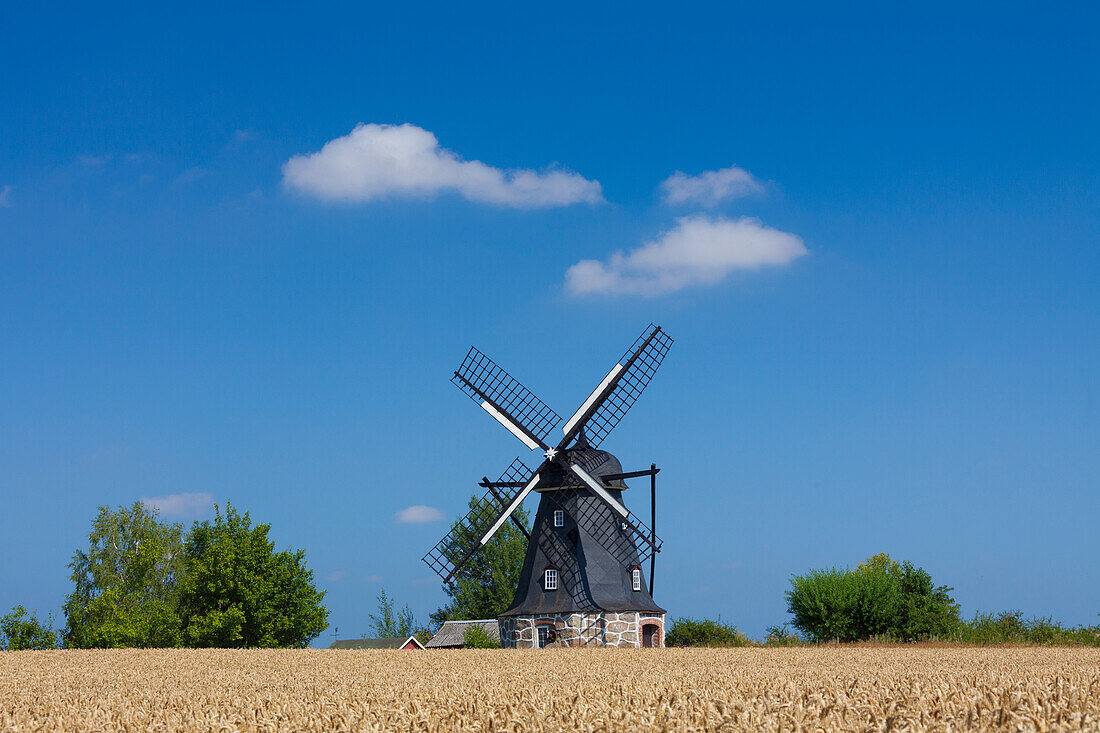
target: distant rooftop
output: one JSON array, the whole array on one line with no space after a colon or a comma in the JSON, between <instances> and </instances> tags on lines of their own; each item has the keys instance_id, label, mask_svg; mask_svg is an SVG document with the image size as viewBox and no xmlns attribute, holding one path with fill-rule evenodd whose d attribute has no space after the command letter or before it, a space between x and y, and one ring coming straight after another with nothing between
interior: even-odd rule
<instances>
[{"instance_id":1,"label":"distant rooftop","mask_svg":"<svg viewBox=\"0 0 1100 733\"><path fill-rule=\"evenodd\" d=\"M499 643L500 637L497 619L483 619L481 620L469 620L447 621L443 625L431 640L427 643L426 648L455 648L464 646L464 631L471 626L480 626L491 638Z\"/></svg>"},{"instance_id":2,"label":"distant rooftop","mask_svg":"<svg viewBox=\"0 0 1100 733\"><path fill-rule=\"evenodd\" d=\"M338 640L333 642L327 649L341 649L345 650L358 649L400 649L406 646L410 641L414 643L417 648L425 648L422 644L413 637L388 637L390 638Z\"/></svg>"}]
</instances>

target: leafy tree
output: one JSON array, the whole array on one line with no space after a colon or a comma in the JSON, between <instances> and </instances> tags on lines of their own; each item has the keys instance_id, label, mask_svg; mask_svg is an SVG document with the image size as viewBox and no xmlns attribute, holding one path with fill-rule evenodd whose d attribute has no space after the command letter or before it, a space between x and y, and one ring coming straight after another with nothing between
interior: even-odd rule
<instances>
[{"instance_id":1,"label":"leafy tree","mask_svg":"<svg viewBox=\"0 0 1100 733\"><path fill-rule=\"evenodd\" d=\"M490 541L475 553L444 589L451 600L448 604L431 614L431 621L437 626L448 620L464 620L494 618L511 606L519 580L527 547L527 539L510 519L503 524ZM451 527L457 539L454 546L446 553L453 563L461 557L461 548L477 542L479 538L467 536L457 520ZM525 528L530 529L529 513L520 506L513 514ZM482 498L474 494L468 503L471 509L477 508Z\"/></svg>"},{"instance_id":2,"label":"leafy tree","mask_svg":"<svg viewBox=\"0 0 1100 733\"><path fill-rule=\"evenodd\" d=\"M181 538L182 526L178 524L163 524L157 521L156 511L137 501L133 506L112 510L102 506L92 525L87 551L76 551L70 566L75 587L63 606L67 620L66 645L70 647L170 647L180 645L180 621L175 609L176 584L183 570Z\"/></svg>"},{"instance_id":3,"label":"leafy tree","mask_svg":"<svg viewBox=\"0 0 1100 733\"><path fill-rule=\"evenodd\" d=\"M848 571L833 569L813 569L805 575L791 577L791 589L787 593L788 609L793 617L793 626L815 641L834 639L847 640L853 636L855 597L853 580Z\"/></svg>"},{"instance_id":4,"label":"leafy tree","mask_svg":"<svg viewBox=\"0 0 1100 733\"><path fill-rule=\"evenodd\" d=\"M873 556L853 570L830 569L812 570L805 575L791 577L791 589L787 592L788 610L793 616L793 625L814 641L836 640L850 642L881 636L907 641L935 636L942 638L953 634L959 625L959 608L949 594L952 589L945 586L935 586L929 574L907 562L899 564L883 553Z\"/></svg>"},{"instance_id":5,"label":"leafy tree","mask_svg":"<svg viewBox=\"0 0 1100 733\"><path fill-rule=\"evenodd\" d=\"M849 582L853 602L850 611L853 623L844 641L852 641L884 636L897 636L896 629L900 620L902 602L899 578L892 570L892 566L872 566L857 570L850 575Z\"/></svg>"},{"instance_id":6,"label":"leafy tree","mask_svg":"<svg viewBox=\"0 0 1100 733\"><path fill-rule=\"evenodd\" d=\"M0 648L10 651L52 649L58 648L58 635L52 628L52 616L44 626L33 614L28 615L26 610L20 605L13 608L12 612L0 618Z\"/></svg>"},{"instance_id":7,"label":"leafy tree","mask_svg":"<svg viewBox=\"0 0 1100 733\"><path fill-rule=\"evenodd\" d=\"M270 524L252 525L248 512L241 514L228 503L224 513L216 506L214 520L194 524L186 543L187 571L180 584L180 615L183 620L186 640L191 645L202 647L304 647L327 627L327 609L321 604L325 593L314 586L312 571L306 568L303 550L277 552L268 536Z\"/></svg>"},{"instance_id":8,"label":"leafy tree","mask_svg":"<svg viewBox=\"0 0 1100 733\"><path fill-rule=\"evenodd\" d=\"M892 632L900 639L908 641L931 637L944 638L956 633L960 625L960 607L949 594L954 589L946 586L935 586L929 574L921 568L916 568L907 560L902 566L899 579L901 598L898 621Z\"/></svg>"},{"instance_id":9,"label":"leafy tree","mask_svg":"<svg viewBox=\"0 0 1100 733\"><path fill-rule=\"evenodd\" d=\"M377 638L407 637L415 634L417 625L412 612L407 604L399 611L395 611L395 601L387 595L383 587L377 597L378 612L369 614L371 625L371 631L364 635Z\"/></svg>"},{"instance_id":10,"label":"leafy tree","mask_svg":"<svg viewBox=\"0 0 1100 733\"><path fill-rule=\"evenodd\" d=\"M463 636L464 648L500 648L500 642L495 639L479 625L470 625L464 629Z\"/></svg>"},{"instance_id":11,"label":"leafy tree","mask_svg":"<svg viewBox=\"0 0 1100 733\"><path fill-rule=\"evenodd\" d=\"M857 566L856 571L865 573L882 572L892 576L896 576L900 574L902 570L902 566L891 558L887 553L878 553L864 561Z\"/></svg>"}]
</instances>

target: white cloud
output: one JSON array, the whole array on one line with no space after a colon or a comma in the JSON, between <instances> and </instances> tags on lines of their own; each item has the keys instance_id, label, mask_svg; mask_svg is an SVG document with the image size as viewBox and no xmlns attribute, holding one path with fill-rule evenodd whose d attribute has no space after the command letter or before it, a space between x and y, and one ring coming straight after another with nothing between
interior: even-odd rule
<instances>
[{"instance_id":1,"label":"white cloud","mask_svg":"<svg viewBox=\"0 0 1100 733\"><path fill-rule=\"evenodd\" d=\"M603 201L600 184L570 171L554 168L537 171L529 169L499 169L478 161L465 161L457 154L440 146L435 134L411 124L396 125L358 124L349 135L330 140L316 154L292 156L283 166L284 185L324 200L359 202L391 197L429 197L439 193L454 192L474 202L516 207L553 207L583 202L594 203Z\"/></svg>"},{"instance_id":2,"label":"white cloud","mask_svg":"<svg viewBox=\"0 0 1100 733\"><path fill-rule=\"evenodd\" d=\"M0 207L6 208L11 206L11 192L16 188L12 185L5 185L0 191Z\"/></svg>"},{"instance_id":3,"label":"white cloud","mask_svg":"<svg viewBox=\"0 0 1100 733\"><path fill-rule=\"evenodd\" d=\"M439 521L444 518L443 514L437 509L433 507L422 505L414 505L397 512L395 518L398 523L423 523Z\"/></svg>"},{"instance_id":4,"label":"white cloud","mask_svg":"<svg viewBox=\"0 0 1100 733\"><path fill-rule=\"evenodd\" d=\"M710 206L729 198L739 198L764 191L764 186L747 171L736 166L731 166L720 170L704 172L693 176L678 171L661 183L661 187L664 203L671 204L695 203Z\"/></svg>"},{"instance_id":5,"label":"white cloud","mask_svg":"<svg viewBox=\"0 0 1100 733\"><path fill-rule=\"evenodd\" d=\"M794 235L764 226L756 219L747 217L736 220L694 215L679 218L673 228L660 235L657 239L627 253L614 252L607 261L583 260L568 269L565 282L566 290L573 295L598 294L620 295L631 294L654 296L675 292L691 286L710 285L720 282L732 272L784 265L808 253L801 239Z\"/></svg>"},{"instance_id":6,"label":"white cloud","mask_svg":"<svg viewBox=\"0 0 1100 733\"><path fill-rule=\"evenodd\" d=\"M365 577L364 581L370 583L380 583L383 579L381 575L376 574L372 574Z\"/></svg>"},{"instance_id":7,"label":"white cloud","mask_svg":"<svg viewBox=\"0 0 1100 733\"><path fill-rule=\"evenodd\" d=\"M196 166L185 170L177 176L176 181L182 184L188 184L193 183L209 175L211 170Z\"/></svg>"},{"instance_id":8,"label":"white cloud","mask_svg":"<svg viewBox=\"0 0 1100 733\"><path fill-rule=\"evenodd\" d=\"M201 493L182 493L156 497L142 497L141 501L148 507L157 509L161 514L169 517L186 518L197 518L205 515L213 504L213 496L209 493L203 492Z\"/></svg>"},{"instance_id":9,"label":"white cloud","mask_svg":"<svg viewBox=\"0 0 1100 733\"><path fill-rule=\"evenodd\" d=\"M346 577L346 572L342 570L336 570L328 575L326 578L327 582L338 582Z\"/></svg>"},{"instance_id":10,"label":"white cloud","mask_svg":"<svg viewBox=\"0 0 1100 733\"><path fill-rule=\"evenodd\" d=\"M100 167L111 161L113 155L109 154L105 154L97 156L90 154L82 154L77 157L77 161L82 165L89 167Z\"/></svg>"}]
</instances>

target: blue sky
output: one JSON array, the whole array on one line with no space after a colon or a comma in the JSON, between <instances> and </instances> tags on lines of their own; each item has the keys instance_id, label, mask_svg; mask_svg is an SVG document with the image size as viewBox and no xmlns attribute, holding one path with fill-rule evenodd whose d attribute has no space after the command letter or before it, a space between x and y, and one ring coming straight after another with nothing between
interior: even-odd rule
<instances>
[{"instance_id":1,"label":"blue sky","mask_svg":"<svg viewBox=\"0 0 1100 733\"><path fill-rule=\"evenodd\" d=\"M448 522L398 523L398 511L422 504L453 518L483 474L497 475L523 448L447 381L472 343L568 416L649 321L660 323L678 340L653 384L605 444L629 468L661 464L658 529L667 544L658 561L655 598L674 615L720 615L755 636L787 618L783 596L790 575L812 567L853 565L877 551L913 561L954 589L965 613L1013 608L1074 623L1095 623L1099 609L1100 255L1097 11L1084 5L1044 9L928 4L902 11L871 4L822 5L459 7L336 4L307 9L286 6L14 5L0 17L0 405L0 604L58 611L70 587L66 563L85 538L96 507L156 497L186 522L227 498L271 525L278 545L305 548L343 638L361 634L381 586L424 619L445 597L421 558ZM646 516L646 491L625 498Z\"/></svg>"}]
</instances>

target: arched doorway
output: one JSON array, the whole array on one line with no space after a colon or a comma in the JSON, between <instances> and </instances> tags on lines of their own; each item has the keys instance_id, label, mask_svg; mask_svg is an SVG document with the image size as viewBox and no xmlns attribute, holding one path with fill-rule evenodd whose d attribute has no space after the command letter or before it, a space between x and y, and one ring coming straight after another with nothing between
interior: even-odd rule
<instances>
[{"instance_id":1,"label":"arched doorway","mask_svg":"<svg viewBox=\"0 0 1100 733\"><path fill-rule=\"evenodd\" d=\"M656 624L644 624L642 627L642 647L650 648L658 646L659 634L659 626Z\"/></svg>"}]
</instances>

